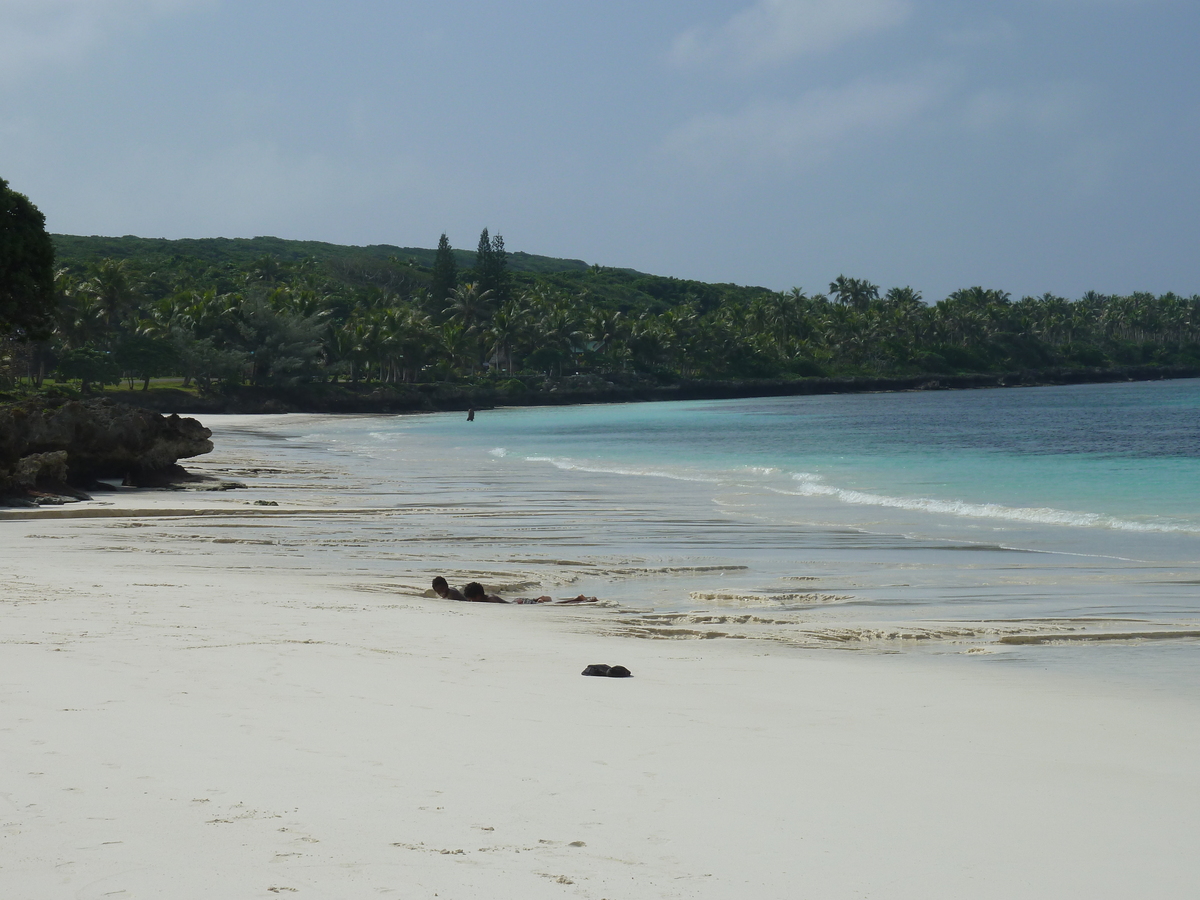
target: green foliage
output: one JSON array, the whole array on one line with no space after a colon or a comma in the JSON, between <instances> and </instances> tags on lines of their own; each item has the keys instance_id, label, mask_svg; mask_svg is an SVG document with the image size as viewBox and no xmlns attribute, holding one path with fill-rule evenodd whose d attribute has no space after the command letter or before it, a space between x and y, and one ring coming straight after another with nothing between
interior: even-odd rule
<instances>
[{"instance_id":1,"label":"green foliage","mask_svg":"<svg viewBox=\"0 0 1200 900\"><path fill-rule=\"evenodd\" d=\"M33 337L45 337L51 330L55 303L54 284L54 244L45 230L44 216L26 196L10 189L6 181L0 177L0 335L13 333Z\"/></svg>"},{"instance_id":2,"label":"green foliage","mask_svg":"<svg viewBox=\"0 0 1200 900\"><path fill-rule=\"evenodd\" d=\"M931 306L911 286L882 289L869 281L839 275L824 294L698 282L565 261L539 272L516 264L528 255L506 253L502 238L483 231L470 277L458 277L464 258L443 235L437 249L401 256L400 248L353 248L270 239L194 242L60 238L60 268L53 284L60 309L48 353L110 350L127 377L178 374L208 392L246 381L270 387L313 382L503 382L505 392L521 391L549 376L606 380L767 379L853 375L910 376L925 373L961 374L1147 363L1195 365L1200 358L1200 297L1086 294L1074 301L1048 294L1014 300L1005 291L969 286ZM112 258L83 254L82 248L121 250Z\"/></svg>"},{"instance_id":3,"label":"green foliage","mask_svg":"<svg viewBox=\"0 0 1200 900\"><path fill-rule=\"evenodd\" d=\"M159 239L130 236L115 237L52 235L60 262L82 267L94 266L105 259L128 259L144 265L150 270L187 266L202 269L217 267L241 269L264 257L273 258L283 265L312 262L325 266L347 261L357 263L367 259L379 262L397 261L402 265L432 267L437 250L389 245L350 246L314 241L299 241L268 237L245 238ZM572 271L585 272L590 267L582 260L561 259L517 252L509 254L509 268L513 271L537 274ZM474 264L474 254L467 250L454 250L453 254L460 271Z\"/></svg>"},{"instance_id":4,"label":"green foliage","mask_svg":"<svg viewBox=\"0 0 1200 900\"><path fill-rule=\"evenodd\" d=\"M252 359L251 380L255 385L276 386L291 386L312 378L317 373L322 352L322 333L325 327L324 314L320 312L307 316L291 310L275 308L267 298L256 296L243 301L237 310L236 343Z\"/></svg>"},{"instance_id":5,"label":"green foliage","mask_svg":"<svg viewBox=\"0 0 1200 900\"><path fill-rule=\"evenodd\" d=\"M143 382L143 390L148 390L150 378L172 373L177 367L178 361L175 347L167 340L142 334L126 334L120 338L112 355L115 362L129 380L131 389L134 378L141 378Z\"/></svg>"},{"instance_id":6,"label":"green foliage","mask_svg":"<svg viewBox=\"0 0 1200 900\"><path fill-rule=\"evenodd\" d=\"M445 233L440 237L432 268L432 272L430 292L432 304L435 308L443 303L458 286L458 269L452 248Z\"/></svg>"},{"instance_id":7,"label":"green foliage","mask_svg":"<svg viewBox=\"0 0 1200 900\"><path fill-rule=\"evenodd\" d=\"M829 292L836 302L842 305L850 307L861 312L868 309L879 298L879 287L867 281L839 275L837 279L829 285Z\"/></svg>"},{"instance_id":8,"label":"green foliage","mask_svg":"<svg viewBox=\"0 0 1200 900\"><path fill-rule=\"evenodd\" d=\"M243 351L232 349L218 349L211 338L196 339L183 332L173 338L177 359L176 373L184 376L186 381L194 381L201 395L209 394L226 385L235 385L243 382L248 367L249 355Z\"/></svg>"},{"instance_id":9,"label":"green foliage","mask_svg":"<svg viewBox=\"0 0 1200 900\"><path fill-rule=\"evenodd\" d=\"M56 371L59 378L67 380L80 380L82 393L88 393L92 384L119 384L123 369L110 352L101 350L91 346L85 346L79 348L65 351L59 357Z\"/></svg>"},{"instance_id":10,"label":"green foliage","mask_svg":"<svg viewBox=\"0 0 1200 900\"><path fill-rule=\"evenodd\" d=\"M508 257L502 236L498 234L489 239L488 228L483 228L476 253L474 273L481 292L489 293L500 302L509 299L509 290L510 278L508 270Z\"/></svg>"}]
</instances>

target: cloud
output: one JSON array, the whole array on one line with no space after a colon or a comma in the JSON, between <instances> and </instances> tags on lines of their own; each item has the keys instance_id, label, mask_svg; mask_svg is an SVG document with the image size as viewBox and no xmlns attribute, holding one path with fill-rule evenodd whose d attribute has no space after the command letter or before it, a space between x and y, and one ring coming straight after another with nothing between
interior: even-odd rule
<instances>
[{"instance_id":1,"label":"cloud","mask_svg":"<svg viewBox=\"0 0 1200 900\"><path fill-rule=\"evenodd\" d=\"M735 114L709 114L698 116L671 133L663 143L663 152L704 169L728 163L757 165L804 164L824 158L848 142L872 138L910 122L935 103L946 91L945 77L938 75L926 75L891 82L861 81L836 89L813 89L792 102L756 103Z\"/></svg>"},{"instance_id":2,"label":"cloud","mask_svg":"<svg viewBox=\"0 0 1200 900\"><path fill-rule=\"evenodd\" d=\"M980 90L966 101L964 123L973 131L986 132L1001 128L1009 130L1015 127L1044 133L1076 130L1084 125L1088 114L1097 104L1091 90L1086 84L1074 81L1065 81L1031 86L1019 89L1005 89L989 88Z\"/></svg>"},{"instance_id":3,"label":"cloud","mask_svg":"<svg viewBox=\"0 0 1200 900\"><path fill-rule=\"evenodd\" d=\"M9 79L26 75L45 67L77 62L90 50L112 34L162 15L169 14L197 4L201 0L0 0L0 78Z\"/></svg>"},{"instance_id":4,"label":"cloud","mask_svg":"<svg viewBox=\"0 0 1200 900\"><path fill-rule=\"evenodd\" d=\"M672 42L671 59L678 65L688 67L716 63L744 69L753 69L783 64L807 54L825 52L858 35L894 26L905 20L912 10L910 0L760 0L739 12L718 28L698 26L682 33Z\"/></svg>"},{"instance_id":5,"label":"cloud","mask_svg":"<svg viewBox=\"0 0 1200 900\"><path fill-rule=\"evenodd\" d=\"M943 42L952 47L970 49L988 46L1001 46L1010 44L1019 37L1017 30L1008 21L998 18L993 18L986 21L947 31L942 36Z\"/></svg>"},{"instance_id":6,"label":"cloud","mask_svg":"<svg viewBox=\"0 0 1200 900\"><path fill-rule=\"evenodd\" d=\"M352 240L372 231L385 239L409 212L437 208L447 177L406 155L393 152L382 155L362 154L349 158L299 149L286 142L264 138L211 141L199 146L185 146L168 136L166 140L110 149L102 156L91 158L74 173L57 176L46 190L50 209L61 208L53 227L76 233L138 234L172 237L273 235Z\"/></svg>"},{"instance_id":7,"label":"cloud","mask_svg":"<svg viewBox=\"0 0 1200 900\"><path fill-rule=\"evenodd\" d=\"M1049 173L1057 186L1067 188L1080 196L1094 196L1109 185L1126 151L1125 141L1103 129L1094 113L1102 109L1102 102L1094 87L1079 81L1059 81L1006 89L990 88L981 90L966 98L963 121L968 129L990 139L997 134L1014 139L1029 147L1037 147L1042 155L1042 171Z\"/></svg>"},{"instance_id":8,"label":"cloud","mask_svg":"<svg viewBox=\"0 0 1200 900\"><path fill-rule=\"evenodd\" d=\"M1113 183L1126 149L1122 140L1110 137L1088 136L1077 141L1063 157L1061 166L1064 182L1079 196L1098 196Z\"/></svg>"}]
</instances>

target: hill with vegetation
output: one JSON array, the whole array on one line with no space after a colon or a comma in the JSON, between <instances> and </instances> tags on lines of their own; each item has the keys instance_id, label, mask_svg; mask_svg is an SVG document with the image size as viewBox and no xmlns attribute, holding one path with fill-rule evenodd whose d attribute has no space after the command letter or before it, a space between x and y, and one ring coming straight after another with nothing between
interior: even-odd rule
<instances>
[{"instance_id":1,"label":"hill with vegetation","mask_svg":"<svg viewBox=\"0 0 1200 900\"><path fill-rule=\"evenodd\" d=\"M274 238L176 240L55 235L53 327L9 337L0 374L10 384L41 388L50 380L85 393L122 382L147 388L173 377L179 389L207 399L286 396L288 408L338 407L335 396L391 398L374 406L425 408L483 399L541 402L557 389L561 397L663 396L663 391L708 385L701 393L782 392L856 383L871 387L1031 382L1048 372L1058 381L1200 372L1200 296L1089 293L1073 300L1048 294L1017 299L998 289L969 286L931 304L910 287L881 288L864 280L839 276L820 292L705 283L505 250L502 237L484 231L474 252L453 249L443 236L437 249L342 245Z\"/></svg>"},{"instance_id":2,"label":"hill with vegetation","mask_svg":"<svg viewBox=\"0 0 1200 900\"><path fill-rule=\"evenodd\" d=\"M185 260L198 261L213 266L244 266L264 257L272 257L282 262L293 263L309 260L326 265L365 260L388 261L432 267L437 250L388 245L350 246L314 241L289 240L273 237L180 239L52 235L60 264L76 268L94 266L106 259L130 259L155 267L174 266ZM516 272L543 273L588 270L589 264L581 260L559 259L518 252L509 254L509 268ZM474 253L456 249L454 256L459 267L467 268L474 263Z\"/></svg>"}]
</instances>

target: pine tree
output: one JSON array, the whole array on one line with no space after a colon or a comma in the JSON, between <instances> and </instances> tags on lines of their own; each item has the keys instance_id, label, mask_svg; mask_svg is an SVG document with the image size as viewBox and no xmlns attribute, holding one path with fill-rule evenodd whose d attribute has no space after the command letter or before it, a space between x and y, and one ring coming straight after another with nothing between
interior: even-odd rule
<instances>
[{"instance_id":1,"label":"pine tree","mask_svg":"<svg viewBox=\"0 0 1200 900\"><path fill-rule=\"evenodd\" d=\"M493 282L491 288L497 301L502 302L509 299L509 274L507 268L507 256L502 235L497 234L491 239L491 258Z\"/></svg>"},{"instance_id":2,"label":"pine tree","mask_svg":"<svg viewBox=\"0 0 1200 900\"><path fill-rule=\"evenodd\" d=\"M477 248L474 269L475 283L482 283L486 281L491 270L491 259L492 249L488 230L486 226L482 231Z\"/></svg>"},{"instance_id":3,"label":"pine tree","mask_svg":"<svg viewBox=\"0 0 1200 900\"><path fill-rule=\"evenodd\" d=\"M508 299L508 286L507 256L502 235L490 238L488 229L484 228L481 234L476 256L475 277L481 291L489 291L498 303Z\"/></svg>"},{"instance_id":4,"label":"pine tree","mask_svg":"<svg viewBox=\"0 0 1200 900\"><path fill-rule=\"evenodd\" d=\"M458 277L457 266L451 246L444 232L440 237L433 265L431 289L431 305L438 310L445 306L447 299L451 293L458 285Z\"/></svg>"}]
</instances>

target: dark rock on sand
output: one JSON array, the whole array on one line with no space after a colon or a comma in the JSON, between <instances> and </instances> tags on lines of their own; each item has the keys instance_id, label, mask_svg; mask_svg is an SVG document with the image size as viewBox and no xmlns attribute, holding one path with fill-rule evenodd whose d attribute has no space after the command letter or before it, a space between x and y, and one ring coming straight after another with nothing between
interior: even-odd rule
<instances>
[{"instance_id":1,"label":"dark rock on sand","mask_svg":"<svg viewBox=\"0 0 1200 900\"><path fill-rule=\"evenodd\" d=\"M195 419L164 415L102 398L84 401L38 398L0 407L0 494L12 497L51 496L91 499L77 489L91 485L101 478L120 479L133 486L178 487L187 482L202 480L176 465L178 459L194 457L212 451L211 432Z\"/></svg>"},{"instance_id":2,"label":"dark rock on sand","mask_svg":"<svg viewBox=\"0 0 1200 900\"><path fill-rule=\"evenodd\" d=\"M604 664L590 664L580 673L585 676L614 677L630 677L632 673L626 667L619 665L615 666L611 666Z\"/></svg>"}]
</instances>

